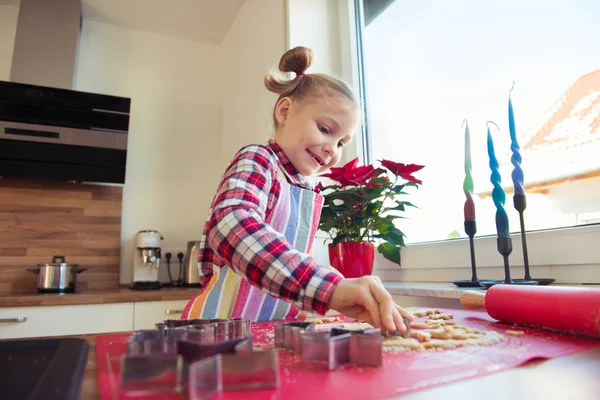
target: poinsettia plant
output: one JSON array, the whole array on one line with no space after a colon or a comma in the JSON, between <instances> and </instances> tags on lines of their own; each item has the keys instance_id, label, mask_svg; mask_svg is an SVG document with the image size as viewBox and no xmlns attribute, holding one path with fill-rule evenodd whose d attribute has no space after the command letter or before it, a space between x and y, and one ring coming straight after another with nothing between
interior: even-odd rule
<instances>
[{"instance_id":1,"label":"poinsettia plant","mask_svg":"<svg viewBox=\"0 0 600 400\"><path fill-rule=\"evenodd\" d=\"M425 166L399 163L387 160L380 161L381 167L376 168L372 165L358 166L358 157L340 168L331 168L331 173L319 175L328 178L335 184L324 186L319 182L314 189L325 197L324 204L319 225L319 229L328 233L333 245L344 242L375 242L377 249L387 260L400 264L400 250L404 245L404 234L394 223L399 219L405 218L401 215L407 207L415 207L412 203L402 200L402 196L408 195L406 189L410 187L417 188L423 182L412 175Z\"/></svg>"}]
</instances>

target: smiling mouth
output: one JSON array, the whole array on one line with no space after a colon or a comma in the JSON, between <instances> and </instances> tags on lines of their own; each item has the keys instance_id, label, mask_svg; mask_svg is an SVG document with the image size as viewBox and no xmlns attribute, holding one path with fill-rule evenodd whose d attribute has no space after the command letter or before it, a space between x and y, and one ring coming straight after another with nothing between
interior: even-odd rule
<instances>
[{"instance_id":1,"label":"smiling mouth","mask_svg":"<svg viewBox=\"0 0 600 400\"><path fill-rule=\"evenodd\" d=\"M321 166L325 165L324 161L318 156L307 149L307 151L312 158Z\"/></svg>"}]
</instances>

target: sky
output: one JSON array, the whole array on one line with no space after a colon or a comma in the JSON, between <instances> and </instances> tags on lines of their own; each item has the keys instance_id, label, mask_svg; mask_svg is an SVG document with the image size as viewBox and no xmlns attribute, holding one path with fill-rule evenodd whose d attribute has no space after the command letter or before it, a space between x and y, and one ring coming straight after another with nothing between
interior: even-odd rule
<instances>
[{"instance_id":1,"label":"sky","mask_svg":"<svg viewBox=\"0 0 600 400\"><path fill-rule=\"evenodd\" d=\"M578 77L600 68L600 1L590 0L501 0L489 1L467 0L396 0L364 30L364 47L368 110L375 159L391 159L398 162L424 164L426 168L416 174L425 182L411 201L421 206L411 217L419 217L416 223L436 223L438 228L426 233L407 224L414 232L414 241L442 239L454 228L462 231L463 182L464 176L464 135L463 120L467 119L470 127L475 192L491 191L486 143L486 120L494 121L501 129L491 129L497 154L501 160L509 155L508 108L509 91L515 82L512 98L519 140L524 141L534 125ZM483 225L491 234L494 226L492 214ZM494 212L495 208L483 204L484 212Z\"/></svg>"}]
</instances>

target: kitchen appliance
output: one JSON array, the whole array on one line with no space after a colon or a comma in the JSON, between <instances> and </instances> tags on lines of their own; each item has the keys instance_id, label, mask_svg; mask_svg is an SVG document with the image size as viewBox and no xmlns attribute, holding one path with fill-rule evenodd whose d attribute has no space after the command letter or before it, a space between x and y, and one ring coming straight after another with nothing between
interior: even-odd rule
<instances>
[{"instance_id":1,"label":"kitchen appliance","mask_svg":"<svg viewBox=\"0 0 600 400\"><path fill-rule=\"evenodd\" d=\"M77 275L88 268L81 268L76 264L67 264L64 256L53 256L51 263L42 264L38 264L38 268L26 270L38 275L37 290L41 293L75 293L77 286Z\"/></svg>"},{"instance_id":2,"label":"kitchen appliance","mask_svg":"<svg viewBox=\"0 0 600 400\"><path fill-rule=\"evenodd\" d=\"M10 82L0 81L0 176L112 183L125 183L130 104L130 99L75 91Z\"/></svg>"},{"instance_id":3,"label":"kitchen appliance","mask_svg":"<svg viewBox=\"0 0 600 400\"><path fill-rule=\"evenodd\" d=\"M198 263L198 259L200 248L200 241L188 241L183 263L184 269L183 285L187 287L200 287L199 278Z\"/></svg>"},{"instance_id":4,"label":"kitchen appliance","mask_svg":"<svg viewBox=\"0 0 600 400\"><path fill-rule=\"evenodd\" d=\"M133 256L133 281L130 287L135 290L153 290L160 289L161 285L158 279L158 273L160 265L161 253L161 241L163 237L158 231L152 230L142 230L135 234Z\"/></svg>"},{"instance_id":5,"label":"kitchen appliance","mask_svg":"<svg viewBox=\"0 0 600 400\"><path fill-rule=\"evenodd\" d=\"M485 309L489 316L497 320L536 327L600 338L600 289L594 288L537 286L506 285L501 284L492 286L485 294L480 292L468 291L461 294L460 301L463 307L470 309Z\"/></svg>"}]
</instances>

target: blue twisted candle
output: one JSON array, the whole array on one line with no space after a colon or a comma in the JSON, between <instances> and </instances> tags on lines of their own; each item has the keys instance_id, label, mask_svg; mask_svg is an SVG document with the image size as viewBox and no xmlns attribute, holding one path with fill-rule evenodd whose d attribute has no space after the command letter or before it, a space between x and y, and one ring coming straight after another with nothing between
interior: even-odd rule
<instances>
[{"instance_id":1,"label":"blue twisted candle","mask_svg":"<svg viewBox=\"0 0 600 400\"><path fill-rule=\"evenodd\" d=\"M509 238L509 230L508 217L504 207L506 196L504 191L501 186L501 176L499 172L499 164L495 155L493 140L488 125L487 134L487 146L489 158L489 164L491 171L490 180L494 187L492 194L493 201L497 209L496 214L496 221L497 233L499 238Z\"/></svg>"},{"instance_id":2,"label":"blue twisted candle","mask_svg":"<svg viewBox=\"0 0 600 400\"><path fill-rule=\"evenodd\" d=\"M509 93L509 127L511 142L511 148L512 152L511 161L514 167L511 175L512 177L515 195L524 195L524 175L521 166L522 158L520 152L519 153L520 148L517 140L514 116L512 104Z\"/></svg>"}]
</instances>

